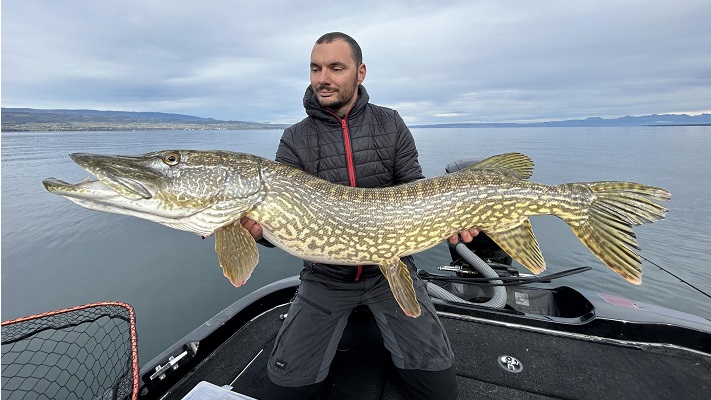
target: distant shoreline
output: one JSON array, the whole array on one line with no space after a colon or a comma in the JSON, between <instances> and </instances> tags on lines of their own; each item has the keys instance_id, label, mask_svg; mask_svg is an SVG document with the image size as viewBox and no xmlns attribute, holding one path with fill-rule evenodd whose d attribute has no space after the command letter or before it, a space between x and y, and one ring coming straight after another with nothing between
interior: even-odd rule
<instances>
[{"instance_id":1,"label":"distant shoreline","mask_svg":"<svg viewBox=\"0 0 711 400\"><path fill-rule=\"evenodd\" d=\"M179 114L147 112L104 111L90 110L57 110L22 108L6 108L2 107L2 132L53 132L76 131L124 131L189 130L197 131L234 130L257 130L284 129L291 124L279 124L243 121L225 121ZM409 128L463 128L574 127L676 126L711 126L711 114L690 115L684 114L655 114L643 116L628 116L608 119L597 117L590 117L585 119L539 122L518 123L514 122L490 123L457 123L409 124Z\"/></svg>"},{"instance_id":2,"label":"distant shoreline","mask_svg":"<svg viewBox=\"0 0 711 400\"><path fill-rule=\"evenodd\" d=\"M697 126L711 126L711 123L702 123L698 124L660 124L648 125L644 125L642 126L662 127L676 127Z\"/></svg>"},{"instance_id":3,"label":"distant shoreline","mask_svg":"<svg viewBox=\"0 0 711 400\"><path fill-rule=\"evenodd\" d=\"M11 132L15 133L22 132L30 133L35 132L122 132L145 131L205 131L260 130L282 130L289 126L287 125L242 126L244 125L226 126L222 125L216 126L201 126L197 127L177 126L168 126L164 127L139 125L133 126L120 126L110 127L97 125L93 127L92 125L79 127L65 126L60 127L54 126L11 127L13 128L2 126L2 132ZM518 125L514 124L482 126L442 126L432 125L420 126L416 125L410 126L410 129L477 129L490 128L494 129L515 128L550 128L555 127L578 128L592 127L603 128L626 127L710 127L711 123L703 123L701 124L662 124L640 125L612 125L590 126L571 125L543 126L520 124Z\"/></svg>"},{"instance_id":4,"label":"distant shoreline","mask_svg":"<svg viewBox=\"0 0 711 400\"><path fill-rule=\"evenodd\" d=\"M178 124L166 126L159 125L132 125L128 124L124 125L109 126L103 125L93 125L89 124L80 126L65 125L61 126L57 126L53 124L32 124L29 126L17 126L9 127L3 124L2 128L2 132L100 132L121 132L144 131L164 131L173 130L186 131L251 130L272 130L276 129L281 130L288 126L286 125L260 125L258 126L221 124L213 125L187 126Z\"/></svg>"}]
</instances>

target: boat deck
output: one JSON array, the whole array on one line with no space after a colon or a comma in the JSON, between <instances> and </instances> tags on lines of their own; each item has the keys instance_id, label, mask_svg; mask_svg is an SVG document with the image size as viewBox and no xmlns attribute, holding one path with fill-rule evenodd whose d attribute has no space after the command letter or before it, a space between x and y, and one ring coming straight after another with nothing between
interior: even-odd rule
<instances>
[{"instance_id":1,"label":"boat deck","mask_svg":"<svg viewBox=\"0 0 711 400\"><path fill-rule=\"evenodd\" d=\"M528 400L557 399L701 399L711 393L711 357L707 354L673 346L653 345L560 332L445 313L439 315L449 335L456 357L458 398L494 399L509 398ZM234 391L258 399L263 398L266 376L266 364L282 321L279 316L287 312L288 305L281 305L262 314L245 325L176 385L166 399L180 399L202 380L219 386L231 385ZM357 309L351 316L325 386L324 399L405 399L400 382L369 311ZM512 356L521 361L523 368L519 373L509 372L498 364L499 357Z\"/></svg>"}]
</instances>

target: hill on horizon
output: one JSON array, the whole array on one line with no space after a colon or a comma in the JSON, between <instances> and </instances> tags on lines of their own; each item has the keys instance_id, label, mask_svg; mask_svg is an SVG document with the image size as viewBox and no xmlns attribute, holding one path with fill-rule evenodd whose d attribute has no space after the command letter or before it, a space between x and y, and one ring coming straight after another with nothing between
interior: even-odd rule
<instances>
[{"instance_id":1,"label":"hill on horizon","mask_svg":"<svg viewBox=\"0 0 711 400\"><path fill-rule=\"evenodd\" d=\"M711 114L704 113L699 115L677 114L655 114L640 116L626 116L614 118L589 117L584 119L579 119L539 122L507 123L462 123L440 124L416 125L418 127L449 127L454 128L497 127L584 127L629 126L678 126L693 125L706 126L711 125Z\"/></svg>"},{"instance_id":2,"label":"hill on horizon","mask_svg":"<svg viewBox=\"0 0 711 400\"><path fill-rule=\"evenodd\" d=\"M8 108L2 107L2 131L76 131L99 130L224 130L251 129L281 129L287 125L244 121L224 121L181 114L154 112L109 111L89 110L49 109L15 108Z\"/></svg>"}]
</instances>

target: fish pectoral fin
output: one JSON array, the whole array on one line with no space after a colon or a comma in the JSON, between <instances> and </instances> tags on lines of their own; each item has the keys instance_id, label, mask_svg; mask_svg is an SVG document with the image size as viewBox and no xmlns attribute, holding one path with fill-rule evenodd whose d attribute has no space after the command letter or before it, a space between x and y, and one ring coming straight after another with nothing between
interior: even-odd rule
<instances>
[{"instance_id":1,"label":"fish pectoral fin","mask_svg":"<svg viewBox=\"0 0 711 400\"><path fill-rule=\"evenodd\" d=\"M380 263L379 266L381 270L388 282L395 299L403 311L406 315L414 318L419 317L421 313L420 306L417 300L411 276L407 266L403 263L399 257L395 257L388 263Z\"/></svg>"},{"instance_id":2,"label":"fish pectoral fin","mask_svg":"<svg viewBox=\"0 0 711 400\"><path fill-rule=\"evenodd\" d=\"M496 243L511 257L520 263L534 274L539 274L547 268L531 226L529 219L525 218L519 224L501 229L491 229L484 232Z\"/></svg>"},{"instance_id":3,"label":"fish pectoral fin","mask_svg":"<svg viewBox=\"0 0 711 400\"><path fill-rule=\"evenodd\" d=\"M258 263L259 259L259 255L256 243L247 229L241 223L237 222L218 230L215 234L215 249L217 253L219 262L224 274L234 286L238 287L245 283Z\"/></svg>"}]
</instances>

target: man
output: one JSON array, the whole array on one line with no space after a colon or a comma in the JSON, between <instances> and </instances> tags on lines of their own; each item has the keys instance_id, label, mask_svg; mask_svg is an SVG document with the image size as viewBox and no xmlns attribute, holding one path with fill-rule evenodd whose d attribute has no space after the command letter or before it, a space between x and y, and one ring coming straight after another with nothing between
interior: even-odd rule
<instances>
[{"instance_id":1,"label":"man","mask_svg":"<svg viewBox=\"0 0 711 400\"><path fill-rule=\"evenodd\" d=\"M272 384L269 389L272 398L313 398L319 394L352 308L363 303L371 309L395 365L404 381L404 388L412 399L456 399L456 381L450 344L423 283L417 276L412 256L401 258L409 268L423 312L417 319L403 314L378 266L342 266L326 265L305 260L298 291L278 336L268 364L268 374ZM324 35L316 41L311 54L310 83L303 100L308 117L284 131L275 159L335 183L363 187L382 187L400 184L423 178L413 137L396 111L370 104L368 94L361 84L367 75L359 44L349 36L338 31ZM242 222L256 240L263 242L261 225L245 218ZM460 233L463 241L469 242L478 232L474 229ZM449 239L455 244L457 235Z\"/></svg>"}]
</instances>

